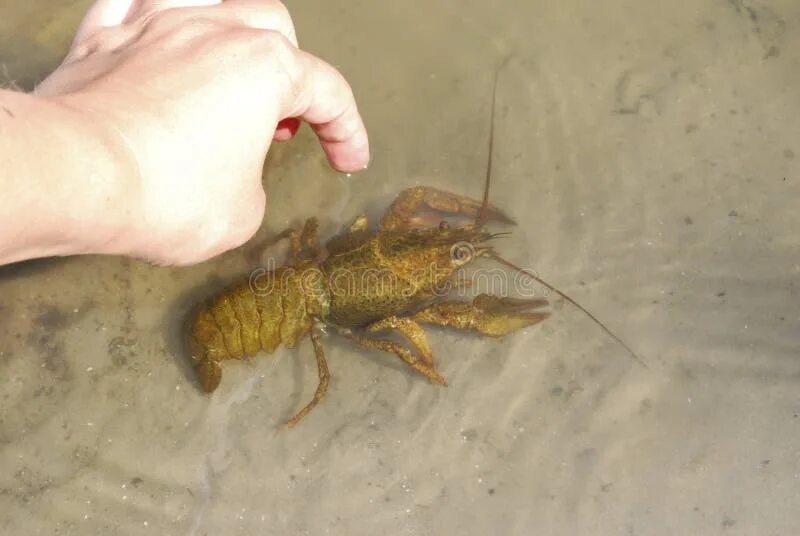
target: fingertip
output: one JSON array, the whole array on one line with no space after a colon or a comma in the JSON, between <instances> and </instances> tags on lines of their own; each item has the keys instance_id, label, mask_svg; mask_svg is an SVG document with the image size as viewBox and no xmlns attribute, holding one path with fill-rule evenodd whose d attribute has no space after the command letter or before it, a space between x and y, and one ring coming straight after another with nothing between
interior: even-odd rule
<instances>
[{"instance_id":1,"label":"fingertip","mask_svg":"<svg viewBox=\"0 0 800 536\"><path fill-rule=\"evenodd\" d=\"M285 105L284 114L302 118L315 132L331 166L338 171L353 173L364 170L369 163L370 153L367 131L355 101L352 89L340 72L322 60L297 49L292 56L296 63L291 67L295 74L288 78L296 82L288 89L294 90L284 99Z\"/></svg>"},{"instance_id":2,"label":"fingertip","mask_svg":"<svg viewBox=\"0 0 800 536\"><path fill-rule=\"evenodd\" d=\"M273 139L277 141L287 141L294 137L301 125L300 119L296 118L287 118L280 121L277 125Z\"/></svg>"},{"instance_id":3,"label":"fingertip","mask_svg":"<svg viewBox=\"0 0 800 536\"><path fill-rule=\"evenodd\" d=\"M366 132L363 135L347 141L323 141L322 145L328 159L332 167L338 171L350 173L360 172L366 170L370 162L370 150Z\"/></svg>"},{"instance_id":4,"label":"fingertip","mask_svg":"<svg viewBox=\"0 0 800 536\"><path fill-rule=\"evenodd\" d=\"M273 137L273 141L282 142L289 141L294 137L294 133L287 129L280 129L275 132Z\"/></svg>"}]
</instances>

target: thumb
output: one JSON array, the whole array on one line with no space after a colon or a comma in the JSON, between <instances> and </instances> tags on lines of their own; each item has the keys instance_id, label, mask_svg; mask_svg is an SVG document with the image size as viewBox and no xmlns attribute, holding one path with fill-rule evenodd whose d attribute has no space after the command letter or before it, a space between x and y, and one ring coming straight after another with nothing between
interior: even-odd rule
<instances>
[{"instance_id":1,"label":"thumb","mask_svg":"<svg viewBox=\"0 0 800 536\"><path fill-rule=\"evenodd\" d=\"M83 41L103 28L121 24L126 17L132 6L138 0L96 0L84 17L80 25L73 42L73 46Z\"/></svg>"}]
</instances>

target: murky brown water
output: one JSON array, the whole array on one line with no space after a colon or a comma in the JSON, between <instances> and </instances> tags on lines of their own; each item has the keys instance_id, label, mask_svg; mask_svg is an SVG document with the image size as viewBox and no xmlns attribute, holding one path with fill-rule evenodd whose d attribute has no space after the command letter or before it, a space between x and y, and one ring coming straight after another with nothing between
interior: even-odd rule
<instances>
[{"instance_id":1,"label":"murky brown water","mask_svg":"<svg viewBox=\"0 0 800 536\"><path fill-rule=\"evenodd\" d=\"M585 317L567 305L541 326L496 342L435 330L430 338L450 387L439 389L394 363L394 357L354 349L333 337L326 341L333 380L328 398L300 427L288 433L275 428L309 398L317 382L311 344L226 368L224 383L212 399L198 392L177 352L177 329L193 299L250 266L239 251L194 268L164 270L121 259L92 257L38 261L0 269L0 526L3 534L636 534L796 534L800 532L800 309L798 302L800 199L800 8L790 0L547 2L345 2L289 2L303 46L337 65L353 84L370 130L375 160L365 175L347 178L330 171L308 130L292 143L274 148L267 169L269 207L262 237L316 214L328 236L366 208L376 213L402 188L419 182L479 196L486 162L487 122L494 65L507 56L513 57L499 82L493 199L521 223L503 244L512 261L533 267L601 317L650 362L642 369ZM1 1L0 6L0 64L4 78L29 88L59 61L88 2Z\"/></svg>"}]
</instances>

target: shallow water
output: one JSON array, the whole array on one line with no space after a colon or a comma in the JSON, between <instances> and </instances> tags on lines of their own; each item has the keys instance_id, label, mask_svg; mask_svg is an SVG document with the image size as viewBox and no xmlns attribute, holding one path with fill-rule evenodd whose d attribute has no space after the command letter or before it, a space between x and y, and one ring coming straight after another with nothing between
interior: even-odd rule
<instances>
[{"instance_id":1,"label":"shallow water","mask_svg":"<svg viewBox=\"0 0 800 536\"><path fill-rule=\"evenodd\" d=\"M289 432L276 428L309 398L317 383L311 344L225 368L222 386L210 399L198 391L180 356L177 334L185 312L198 297L252 266L239 250L194 268L164 269L116 258L87 257L38 261L0 269L0 529L5 534L505 534L797 534L800 530L800 344L798 166L800 155L800 9L790 0L552 2L289 2L303 46L341 68L354 87L371 134L375 158L368 173L347 178L330 171L307 129L294 142L274 147L267 166L268 214L259 239L316 214L327 237L365 209L376 215L402 187L424 183L480 197L486 163L489 107L495 65L510 56L499 82L492 200L520 222L501 246L511 260L534 269L590 309L644 356L650 366L642 368L573 306L557 304L549 321L501 340L485 340L434 329L430 338L449 388L435 387L383 355L355 349L332 336L326 342L333 379L328 397L299 427ZM0 75L28 89L59 61L88 2L4 1L0 5Z\"/></svg>"}]
</instances>

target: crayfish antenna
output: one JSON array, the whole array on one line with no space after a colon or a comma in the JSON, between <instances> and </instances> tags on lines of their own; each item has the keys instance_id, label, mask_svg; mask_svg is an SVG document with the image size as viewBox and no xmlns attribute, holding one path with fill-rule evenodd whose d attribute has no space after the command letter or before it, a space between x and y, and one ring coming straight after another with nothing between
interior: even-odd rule
<instances>
[{"instance_id":1,"label":"crayfish antenna","mask_svg":"<svg viewBox=\"0 0 800 536\"><path fill-rule=\"evenodd\" d=\"M500 72L504 69L510 58L506 58L496 67L492 95L492 102L490 112L490 126L488 148L487 166L482 204L475 221L475 226L478 227L484 226L490 216L489 201L489 194L493 160L494 130L495 132L495 115L497 95L497 88ZM507 223L514 223L510 218L504 217Z\"/></svg>"},{"instance_id":2,"label":"crayfish antenna","mask_svg":"<svg viewBox=\"0 0 800 536\"><path fill-rule=\"evenodd\" d=\"M530 278L554 292L588 316L598 326L618 343L643 367L648 368L644 360L635 352L618 336L594 315L572 298L534 274L520 268L500 256L491 248L485 248L485 254L511 269L524 273ZM492 171L496 107L498 81L500 73L511 58L505 58L496 69L492 94L492 101L490 113L490 125L488 147L487 165L483 197L481 206L475 221L475 227L482 227L490 217L489 194ZM504 233L498 233L490 237L497 238Z\"/></svg>"},{"instance_id":3,"label":"crayfish antenna","mask_svg":"<svg viewBox=\"0 0 800 536\"><path fill-rule=\"evenodd\" d=\"M628 345L593 314L573 299L552 285L548 283L538 276L517 266L509 261L500 257L494 250L487 252L487 255L502 264L518 272L524 273L528 277L549 289L573 305L585 314L604 331L625 349L630 356L645 368L649 368L645 361L634 351Z\"/></svg>"},{"instance_id":4,"label":"crayfish antenna","mask_svg":"<svg viewBox=\"0 0 800 536\"><path fill-rule=\"evenodd\" d=\"M495 76L492 99L490 126L488 149L488 156L484 190L482 202L480 210L476 218L475 226L478 227L484 226L489 216L488 208L489 194L493 157L494 132L497 80L499 76L499 69Z\"/></svg>"}]
</instances>

